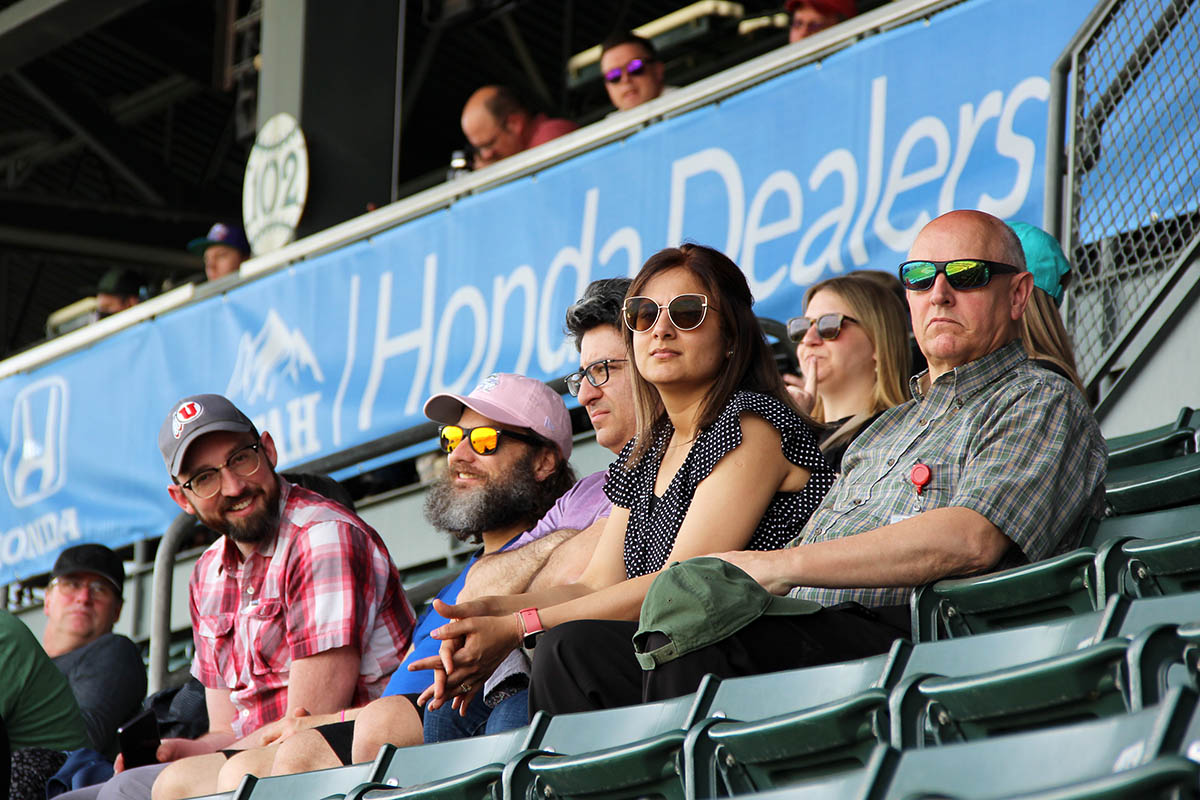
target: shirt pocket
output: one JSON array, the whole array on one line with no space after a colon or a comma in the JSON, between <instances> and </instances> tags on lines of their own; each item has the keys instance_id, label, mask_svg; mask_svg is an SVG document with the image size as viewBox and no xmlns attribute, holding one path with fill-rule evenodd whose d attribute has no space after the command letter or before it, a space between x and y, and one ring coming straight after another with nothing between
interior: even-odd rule
<instances>
[{"instance_id":1,"label":"shirt pocket","mask_svg":"<svg viewBox=\"0 0 1200 800\"><path fill-rule=\"evenodd\" d=\"M949 462L924 459L919 462L912 462L901 474L900 482L904 484L903 493L907 496L912 513L947 507L951 504L957 482L958 465ZM924 464L929 470L929 480L919 495L912 479L912 471L917 463Z\"/></svg>"},{"instance_id":2,"label":"shirt pocket","mask_svg":"<svg viewBox=\"0 0 1200 800\"><path fill-rule=\"evenodd\" d=\"M233 655L235 647L234 636L235 613L220 613L208 615L198 615L197 620L196 634L200 641L202 649L210 654L216 670L226 687L238 686L238 677Z\"/></svg>"},{"instance_id":3,"label":"shirt pocket","mask_svg":"<svg viewBox=\"0 0 1200 800\"><path fill-rule=\"evenodd\" d=\"M247 629L251 659L251 670L256 675L286 673L290 664L290 649L287 642L286 629L286 617L283 603L278 600L268 600L246 609Z\"/></svg>"}]
</instances>

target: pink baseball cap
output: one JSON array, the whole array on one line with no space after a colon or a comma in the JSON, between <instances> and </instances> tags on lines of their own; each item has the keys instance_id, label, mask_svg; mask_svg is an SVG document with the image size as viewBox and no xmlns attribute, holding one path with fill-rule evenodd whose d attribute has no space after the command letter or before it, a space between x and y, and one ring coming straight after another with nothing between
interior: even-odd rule
<instances>
[{"instance_id":1,"label":"pink baseball cap","mask_svg":"<svg viewBox=\"0 0 1200 800\"><path fill-rule=\"evenodd\" d=\"M466 396L440 393L429 398L424 407L424 413L431 420L446 424L457 424L464 406L498 423L527 429L552 442L558 447L564 459L569 459L572 451L572 429L570 417L561 396L540 381L520 375L508 373L494 373L483 380Z\"/></svg>"}]
</instances>

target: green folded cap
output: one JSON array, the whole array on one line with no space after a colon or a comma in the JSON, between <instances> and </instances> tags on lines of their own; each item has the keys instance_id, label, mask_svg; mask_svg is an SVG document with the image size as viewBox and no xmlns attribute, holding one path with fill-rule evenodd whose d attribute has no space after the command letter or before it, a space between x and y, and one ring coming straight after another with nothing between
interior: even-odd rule
<instances>
[{"instance_id":1,"label":"green folded cap","mask_svg":"<svg viewBox=\"0 0 1200 800\"><path fill-rule=\"evenodd\" d=\"M803 599L772 595L744 571L730 563L714 557L700 557L672 564L657 577L649 589L642 605L639 627L633 639L636 658L643 669L647 670L724 639L764 615L787 615L810 614L823 608L819 603ZM646 638L651 633L659 633L667 637L668 643L654 650L645 651Z\"/></svg>"}]
</instances>

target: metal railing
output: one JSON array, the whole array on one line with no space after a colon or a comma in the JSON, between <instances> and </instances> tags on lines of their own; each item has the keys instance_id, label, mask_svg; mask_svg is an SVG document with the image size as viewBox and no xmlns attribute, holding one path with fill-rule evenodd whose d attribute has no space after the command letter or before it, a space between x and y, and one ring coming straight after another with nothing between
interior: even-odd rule
<instances>
[{"instance_id":1,"label":"metal railing","mask_svg":"<svg viewBox=\"0 0 1200 800\"><path fill-rule=\"evenodd\" d=\"M1058 235L1074 266L1065 313L1082 379L1093 390L1123 366L1130 343L1150 319L1194 255L1200 238L1200 10L1194 0L1113 0L1099 4L1055 66L1048 136L1046 226Z\"/></svg>"}]
</instances>

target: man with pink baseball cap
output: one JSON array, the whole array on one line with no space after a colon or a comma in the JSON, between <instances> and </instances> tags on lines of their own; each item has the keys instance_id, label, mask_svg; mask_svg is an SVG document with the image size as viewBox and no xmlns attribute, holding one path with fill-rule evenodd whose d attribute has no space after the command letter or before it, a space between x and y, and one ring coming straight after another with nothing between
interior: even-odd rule
<instances>
[{"instance_id":1,"label":"man with pink baseball cap","mask_svg":"<svg viewBox=\"0 0 1200 800\"><path fill-rule=\"evenodd\" d=\"M856 15L857 11L855 0L788 0L784 8L789 16L789 42L794 43Z\"/></svg>"}]
</instances>

